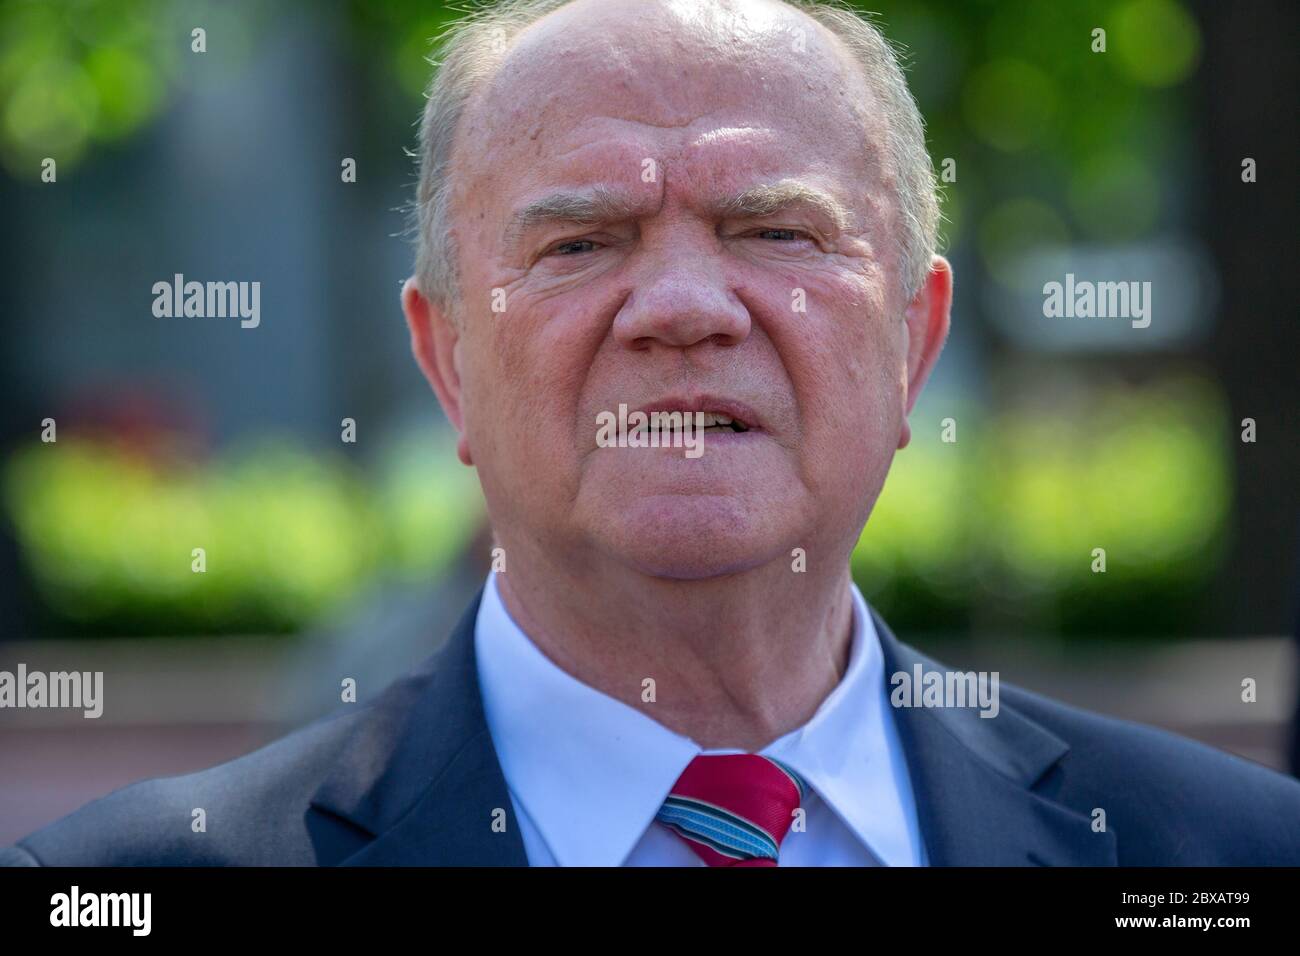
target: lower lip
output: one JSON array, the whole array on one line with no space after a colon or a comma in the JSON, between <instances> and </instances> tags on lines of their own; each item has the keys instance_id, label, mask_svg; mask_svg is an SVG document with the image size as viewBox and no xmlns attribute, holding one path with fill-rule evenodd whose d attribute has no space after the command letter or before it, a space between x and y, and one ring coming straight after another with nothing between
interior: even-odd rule
<instances>
[{"instance_id":1,"label":"lower lip","mask_svg":"<svg viewBox=\"0 0 1300 956\"><path fill-rule=\"evenodd\" d=\"M697 435L693 433L691 437L695 443L706 450L711 447L716 446L742 445L753 441L764 434L760 429L752 428L743 432L737 432L730 429L702 432ZM657 449L673 451L680 453L685 446L684 442L675 439L661 442Z\"/></svg>"}]
</instances>

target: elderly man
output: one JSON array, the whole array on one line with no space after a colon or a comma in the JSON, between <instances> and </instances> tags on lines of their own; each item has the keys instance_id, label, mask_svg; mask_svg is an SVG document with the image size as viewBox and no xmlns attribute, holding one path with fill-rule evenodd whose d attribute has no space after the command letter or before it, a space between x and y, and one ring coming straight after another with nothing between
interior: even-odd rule
<instances>
[{"instance_id":1,"label":"elderly man","mask_svg":"<svg viewBox=\"0 0 1300 956\"><path fill-rule=\"evenodd\" d=\"M444 648L418 671L367 703L218 769L124 789L24 840L7 855L23 863L699 865L1112 865L1300 863L1300 784L1253 764L1161 732L1084 713L1004 685L988 707L947 699L952 673L898 641L854 588L848 563L948 331L953 275L935 251L938 205L920 117L887 41L868 23L827 5L769 0L523 0L480 13L449 34L422 126L418 268L402 294L415 356L459 436L459 457L479 474L495 538L493 573ZM647 415L615 442L601 423ZM191 831L194 807L206 809L207 832Z\"/></svg>"}]
</instances>

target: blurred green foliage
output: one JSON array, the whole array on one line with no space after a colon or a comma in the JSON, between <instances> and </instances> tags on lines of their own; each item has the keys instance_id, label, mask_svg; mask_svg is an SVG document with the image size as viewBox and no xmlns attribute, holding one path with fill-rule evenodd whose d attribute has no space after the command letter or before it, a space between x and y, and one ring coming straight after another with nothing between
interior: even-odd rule
<instances>
[{"instance_id":1,"label":"blurred green foliage","mask_svg":"<svg viewBox=\"0 0 1300 956\"><path fill-rule=\"evenodd\" d=\"M945 192L946 247L971 242L993 281L1014 286L1020 256L1027 247L1128 241L1151 235L1168 222L1181 177L1168 172L1185 168L1190 149L1186 84L1199 65L1201 37L1195 20L1179 0L1077 0L1063 4L1030 0L971 0L962 3L885 0L854 5L878 11L885 33L907 51L909 81L926 121L930 151L938 168L945 157L956 158L956 182ZM1093 52L1093 30L1105 30L1106 52Z\"/></svg>"},{"instance_id":2,"label":"blurred green foliage","mask_svg":"<svg viewBox=\"0 0 1300 956\"><path fill-rule=\"evenodd\" d=\"M908 627L959 630L972 626L1013 626L1044 634L1195 633L1207 619L1198 597L1221 564L1232 500L1230 435L1222 395L1204 378L1176 376L1138 389L1108 383L1049 408L1038 404L1054 397L1050 390L1029 390L1033 403L985 416L977 408L953 407L944 413L960 423L954 444L942 442L939 422L913 422L913 443L896 455L888 480L851 560L854 578L882 613ZM1093 573L1095 548L1105 549L1106 573Z\"/></svg>"},{"instance_id":3,"label":"blurred green foliage","mask_svg":"<svg viewBox=\"0 0 1300 956\"><path fill-rule=\"evenodd\" d=\"M0 163L17 179L35 181L41 175L40 162L47 157L57 160L61 171L77 167L95 147L128 140L161 116L180 89L210 68L216 73L238 66L251 49L250 36L262 34L273 11L262 6L182 3L171 0L0 0ZM193 29L200 26L213 38L204 69L189 63Z\"/></svg>"},{"instance_id":4,"label":"blurred green foliage","mask_svg":"<svg viewBox=\"0 0 1300 956\"><path fill-rule=\"evenodd\" d=\"M73 166L94 142L107 142L130 136L159 114L177 70L183 47L161 41L169 19L164 2L96 0L64 3L10 0L0 5L0 157L15 177L36 179L41 158L49 156L66 166Z\"/></svg>"},{"instance_id":5,"label":"blurred green foliage","mask_svg":"<svg viewBox=\"0 0 1300 956\"><path fill-rule=\"evenodd\" d=\"M442 444L411 438L391 449L370 479L362 477L343 457L309 452L281 439L238 448L204 467L182 458L147 457L118 445L74 439L29 446L11 458L5 472L6 503L44 604L62 626L102 633L163 633L297 630L356 594L377 573L414 579L439 574L476 528L480 513L476 479ZM193 570L194 548L204 548L205 571Z\"/></svg>"}]
</instances>

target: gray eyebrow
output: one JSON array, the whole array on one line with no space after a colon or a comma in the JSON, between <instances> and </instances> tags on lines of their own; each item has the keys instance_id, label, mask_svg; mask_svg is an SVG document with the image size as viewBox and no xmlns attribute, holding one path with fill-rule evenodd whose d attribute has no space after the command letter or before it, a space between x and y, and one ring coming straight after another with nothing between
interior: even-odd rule
<instances>
[{"instance_id":1,"label":"gray eyebrow","mask_svg":"<svg viewBox=\"0 0 1300 956\"><path fill-rule=\"evenodd\" d=\"M508 240L513 241L529 228L542 223L556 222L592 223L617 221L628 218L632 210L632 205L607 188L599 186L584 192L556 192L531 202L513 216L507 231Z\"/></svg>"},{"instance_id":2,"label":"gray eyebrow","mask_svg":"<svg viewBox=\"0 0 1300 956\"><path fill-rule=\"evenodd\" d=\"M852 221L849 212L841 203L827 193L799 181L783 181L775 184L755 186L723 202L721 207L724 214L741 217L758 217L770 215L787 207L801 204L811 206L826 217L840 230L846 229Z\"/></svg>"}]
</instances>

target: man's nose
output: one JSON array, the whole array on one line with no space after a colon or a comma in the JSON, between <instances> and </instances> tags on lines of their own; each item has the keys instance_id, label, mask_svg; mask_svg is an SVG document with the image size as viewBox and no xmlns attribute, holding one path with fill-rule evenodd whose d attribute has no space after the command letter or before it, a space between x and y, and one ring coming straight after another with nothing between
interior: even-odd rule
<instances>
[{"instance_id":1,"label":"man's nose","mask_svg":"<svg viewBox=\"0 0 1300 956\"><path fill-rule=\"evenodd\" d=\"M646 265L615 319L614 332L617 341L628 348L646 348L656 343L670 347L687 348L707 340L726 346L739 345L749 334L751 327L750 313L732 289L721 265L706 253L696 251Z\"/></svg>"}]
</instances>

